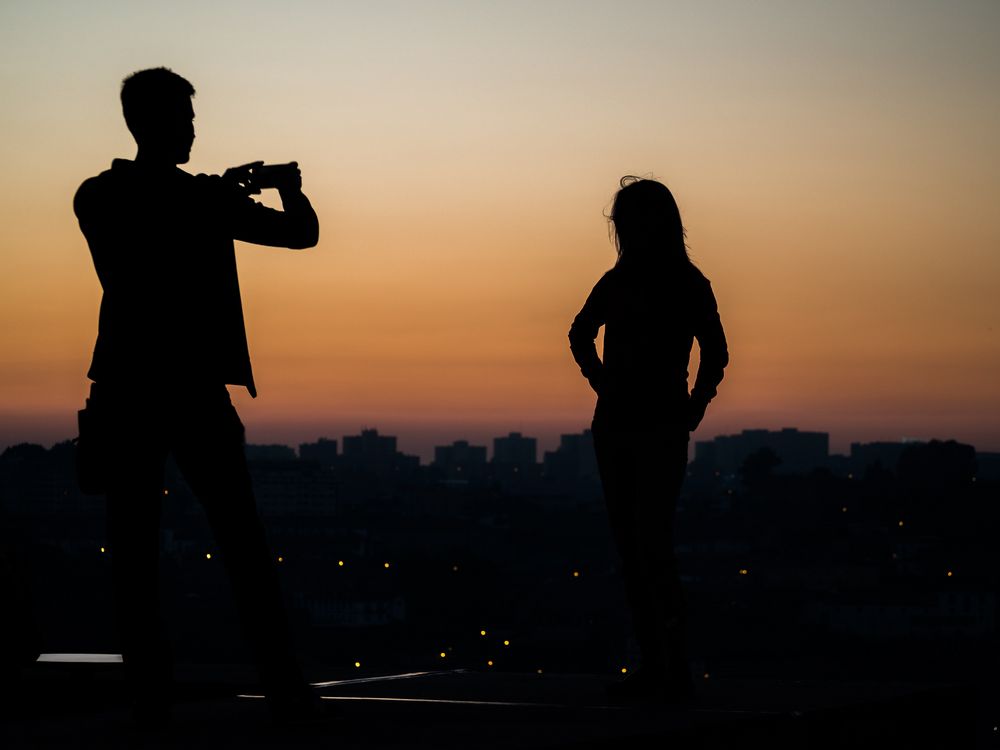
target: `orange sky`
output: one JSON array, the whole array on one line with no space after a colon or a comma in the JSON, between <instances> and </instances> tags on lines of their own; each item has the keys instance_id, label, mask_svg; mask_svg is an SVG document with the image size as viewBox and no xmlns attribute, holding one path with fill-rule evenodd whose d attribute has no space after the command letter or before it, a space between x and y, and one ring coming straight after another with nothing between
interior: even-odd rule
<instances>
[{"instance_id":1,"label":"orange sky","mask_svg":"<svg viewBox=\"0 0 1000 750\"><path fill-rule=\"evenodd\" d=\"M215 172L249 160L299 161L322 227L321 245L303 253L242 246L237 251L259 399L236 396L251 442L295 441L353 433L364 424L400 434L402 448L427 455L433 443L523 429L551 447L559 432L577 431L588 423L594 400L569 356L565 331L592 285L614 258L602 215L622 173L654 174L678 196L694 259L712 280L732 348L732 365L697 439L754 426L830 430L835 450L854 440L953 437L1000 451L1000 211L1000 6L990 2L852 4L821 8L792 3L744 4L451 3L295 4L179 4L168 12L133 4L13 3L0 9L1 162L7 179L0 180L0 446L27 439L48 443L72 435L96 328L99 287L69 205L78 183L134 150L116 104L118 81L134 69L165 64L194 81L197 137L190 170Z\"/></svg>"}]
</instances>

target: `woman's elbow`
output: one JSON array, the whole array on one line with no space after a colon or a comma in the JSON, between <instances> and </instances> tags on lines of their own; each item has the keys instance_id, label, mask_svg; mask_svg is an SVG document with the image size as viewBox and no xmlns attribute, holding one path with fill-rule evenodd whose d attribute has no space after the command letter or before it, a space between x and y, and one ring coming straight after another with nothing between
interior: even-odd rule
<instances>
[{"instance_id":1,"label":"woman's elbow","mask_svg":"<svg viewBox=\"0 0 1000 750\"><path fill-rule=\"evenodd\" d=\"M575 324L568 330L568 337L570 349L575 353L593 342L593 338L588 338L585 332L581 330L579 326Z\"/></svg>"}]
</instances>

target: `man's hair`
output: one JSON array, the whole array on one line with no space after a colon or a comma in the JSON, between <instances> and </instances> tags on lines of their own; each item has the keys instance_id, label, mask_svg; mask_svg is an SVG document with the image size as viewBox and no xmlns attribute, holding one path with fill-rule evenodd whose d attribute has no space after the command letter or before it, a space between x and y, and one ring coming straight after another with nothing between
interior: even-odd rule
<instances>
[{"instance_id":1,"label":"man's hair","mask_svg":"<svg viewBox=\"0 0 1000 750\"><path fill-rule=\"evenodd\" d=\"M166 67L139 70L122 80L121 99L124 117L129 130L134 134L144 129L144 125L159 118L165 111L173 107L177 102L194 96L195 90L192 84Z\"/></svg>"}]
</instances>

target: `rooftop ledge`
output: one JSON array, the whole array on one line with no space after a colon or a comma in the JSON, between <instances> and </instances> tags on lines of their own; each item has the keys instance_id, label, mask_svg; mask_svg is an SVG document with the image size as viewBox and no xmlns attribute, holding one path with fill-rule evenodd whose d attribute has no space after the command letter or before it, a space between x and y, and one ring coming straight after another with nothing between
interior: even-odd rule
<instances>
[{"instance_id":1,"label":"rooftop ledge","mask_svg":"<svg viewBox=\"0 0 1000 750\"><path fill-rule=\"evenodd\" d=\"M168 731L156 737L156 747L200 748L241 747L421 748L456 750L512 748L731 747L803 748L974 747L1000 717L980 715L979 697L974 686L906 683L772 680L699 679L697 701L685 705L616 704L608 699L606 687L617 679L611 676L441 670L332 679L312 683L320 696L337 707L343 718L331 724L290 733L272 727L264 702L241 668L227 678L224 667L191 671L178 664L178 699ZM119 664L119 654L47 654L22 671L22 680L0 702L6 720L0 723L0 744L4 747L43 746L117 746L134 740L136 730L129 721L130 694L121 669L51 669L50 664Z\"/></svg>"}]
</instances>

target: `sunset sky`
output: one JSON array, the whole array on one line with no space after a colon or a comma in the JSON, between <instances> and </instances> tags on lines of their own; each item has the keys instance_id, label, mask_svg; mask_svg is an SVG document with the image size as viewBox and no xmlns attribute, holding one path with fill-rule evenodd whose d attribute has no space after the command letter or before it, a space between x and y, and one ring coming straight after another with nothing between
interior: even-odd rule
<instances>
[{"instance_id":1,"label":"sunset sky","mask_svg":"<svg viewBox=\"0 0 1000 750\"><path fill-rule=\"evenodd\" d=\"M858 440L940 437L1000 452L1000 2L872 2L472 2L5 2L0 12L0 447L27 440L48 444L73 436L96 332L100 288L70 204L79 182L135 151L117 102L121 78L135 70L164 64L194 82L197 137L188 170L214 172L253 160L298 161L321 222L321 244L303 252L239 245L237 252L259 399L231 388L252 442L297 442L354 433L364 425L399 436L402 449L430 458L432 445L466 437L480 443L513 429L537 436L542 450L589 423L594 398L570 356L565 332L594 282L615 260L603 214L623 174L654 175L674 190L686 225L692 257L713 281L733 360L697 440L750 427L829 430L834 451Z\"/></svg>"}]
</instances>

